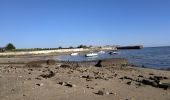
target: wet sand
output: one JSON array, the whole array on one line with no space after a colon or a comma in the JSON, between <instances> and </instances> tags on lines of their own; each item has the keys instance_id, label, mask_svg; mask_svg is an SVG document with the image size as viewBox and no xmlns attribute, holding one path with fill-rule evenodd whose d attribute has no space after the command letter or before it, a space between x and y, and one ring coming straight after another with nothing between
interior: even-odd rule
<instances>
[{"instance_id":1,"label":"wet sand","mask_svg":"<svg viewBox=\"0 0 170 100\"><path fill-rule=\"evenodd\" d=\"M0 68L0 99L3 100L170 100L170 88L168 87L163 87L165 82L166 84L165 86L170 83L170 71L141 68L129 66L116 66L96 67L92 65L75 65L68 63L62 62L48 63L50 64L44 63L31 63L27 64L28 60L24 63L7 63L3 64L3 61L1 61ZM159 83L156 82L159 81Z\"/></svg>"}]
</instances>

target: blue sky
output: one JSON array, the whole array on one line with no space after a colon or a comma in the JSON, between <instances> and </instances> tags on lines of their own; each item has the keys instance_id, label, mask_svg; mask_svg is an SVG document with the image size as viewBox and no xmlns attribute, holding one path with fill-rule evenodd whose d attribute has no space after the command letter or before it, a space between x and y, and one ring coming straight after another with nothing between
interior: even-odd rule
<instances>
[{"instance_id":1,"label":"blue sky","mask_svg":"<svg viewBox=\"0 0 170 100\"><path fill-rule=\"evenodd\" d=\"M145 46L166 46L170 45L170 0L0 0L0 46L3 46L10 42L14 44L18 48L23 48L46 47L56 47L61 46L65 47L70 46L76 46L81 44L90 45L113 45L111 44L120 45L131 45L142 44Z\"/></svg>"}]
</instances>

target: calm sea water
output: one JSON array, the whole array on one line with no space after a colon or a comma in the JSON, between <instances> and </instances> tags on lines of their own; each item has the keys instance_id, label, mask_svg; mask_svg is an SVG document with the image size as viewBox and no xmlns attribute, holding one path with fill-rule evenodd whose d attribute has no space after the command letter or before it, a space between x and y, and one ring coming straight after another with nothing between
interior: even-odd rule
<instances>
[{"instance_id":1,"label":"calm sea water","mask_svg":"<svg viewBox=\"0 0 170 100\"><path fill-rule=\"evenodd\" d=\"M108 55L109 51L103 54L100 54L96 57L87 57L83 56L86 54L81 54L77 56L73 56L67 55L58 56L55 58L59 60L70 61L85 61L96 60L100 60L110 58L126 58L128 59L130 63L135 65L139 66L143 67L141 66L152 68L163 69L170 68L170 47L148 47L143 49L137 50L119 50L119 54L115 55Z\"/></svg>"}]
</instances>

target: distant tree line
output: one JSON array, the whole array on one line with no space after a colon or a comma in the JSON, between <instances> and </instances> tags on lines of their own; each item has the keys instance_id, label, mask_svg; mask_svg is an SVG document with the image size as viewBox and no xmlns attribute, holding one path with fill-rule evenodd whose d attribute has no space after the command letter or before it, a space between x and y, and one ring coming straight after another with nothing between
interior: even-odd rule
<instances>
[{"instance_id":1,"label":"distant tree line","mask_svg":"<svg viewBox=\"0 0 170 100\"><path fill-rule=\"evenodd\" d=\"M80 45L76 47L71 46L69 47L65 47L65 48L60 46L57 48L37 48L23 49L16 49L16 48L12 43L8 43L4 48L0 48L1 53L3 51L30 51L43 50L49 50L62 49L68 49L81 48L88 48L91 46L81 45Z\"/></svg>"}]
</instances>

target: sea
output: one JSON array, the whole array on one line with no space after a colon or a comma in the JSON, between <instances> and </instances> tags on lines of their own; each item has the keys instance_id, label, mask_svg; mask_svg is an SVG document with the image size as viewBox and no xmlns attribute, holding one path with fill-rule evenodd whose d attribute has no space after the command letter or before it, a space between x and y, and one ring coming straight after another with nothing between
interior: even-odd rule
<instances>
[{"instance_id":1,"label":"sea","mask_svg":"<svg viewBox=\"0 0 170 100\"><path fill-rule=\"evenodd\" d=\"M139 67L144 67L158 69L170 69L170 46L166 47L144 47L143 49L139 49L123 50L118 50L118 54L110 55L109 52L111 51L106 51L105 53L101 53L95 52L98 53L98 56L92 57L85 57L85 53L80 54L76 56L66 55L57 56L56 58L57 60L66 61L86 61L99 60L113 58L124 58L128 59L129 63L135 65Z\"/></svg>"}]
</instances>

